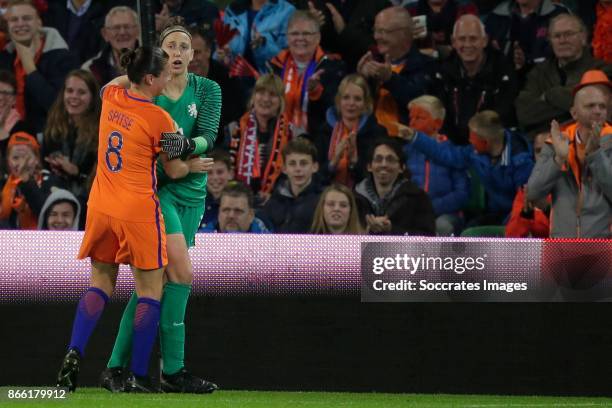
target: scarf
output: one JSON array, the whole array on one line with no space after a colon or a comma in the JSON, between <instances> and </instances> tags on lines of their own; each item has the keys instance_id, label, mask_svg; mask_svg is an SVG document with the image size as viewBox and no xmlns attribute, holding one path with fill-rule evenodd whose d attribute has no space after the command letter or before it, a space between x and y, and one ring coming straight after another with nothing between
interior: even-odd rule
<instances>
[{"instance_id":1,"label":"scarf","mask_svg":"<svg viewBox=\"0 0 612 408\"><path fill-rule=\"evenodd\" d=\"M379 124L387 129L389 136L397 136L399 132L397 125L394 123L399 121L399 113L397 104L394 98L387 89L380 87L378 93L376 101L375 116ZM392 65L392 72L398 74L404 69L404 63Z\"/></svg>"},{"instance_id":2,"label":"scarf","mask_svg":"<svg viewBox=\"0 0 612 408\"><path fill-rule=\"evenodd\" d=\"M286 106L285 111L291 123L300 128L307 129L308 123L307 117L309 96L307 84L309 79L316 71L319 64L319 57L323 53L318 48L313 58L308 64L302 74L300 74L296 63L289 52L282 66L281 76L285 87L285 100Z\"/></svg>"},{"instance_id":3,"label":"scarf","mask_svg":"<svg viewBox=\"0 0 612 408\"><path fill-rule=\"evenodd\" d=\"M261 171L262 169L261 156L259 142L257 138L257 122L254 112L248 112L241 118L238 133L231 136L230 149L235 158L236 174L236 179L250 186L254 179L261 179L261 184L260 191L268 193L272 191L275 183L282 170L282 158L281 151L291 138L291 132L288 123L284 114L280 115L277 119L273 135L271 141L271 152L267 162L263 168L263 175Z\"/></svg>"},{"instance_id":4,"label":"scarf","mask_svg":"<svg viewBox=\"0 0 612 408\"><path fill-rule=\"evenodd\" d=\"M17 53L13 64L14 68L16 83L16 109L19 113L23 121L26 117L25 98L25 89L26 73L24 69L21 61ZM34 59L35 65L39 62L45 42L44 36L43 37L39 48L36 53Z\"/></svg>"},{"instance_id":5,"label":"scarf","mask_svg":"<svg viewBox=\"0 0 612 408\"><path fill-rule=\"evenodd\" d=\"M354 181L351 176L350 171L350 163L352 158L355 163L357 155L357 151L356 146L351 146L347 149L345 149L337 163L336 162L334 181L345 185L352 188ZM357 132L356 128L352 129L352 130L345 126L342 120L338 120L333 129L328 152L328 159L330 163L335 156L337 145L343 140L348 140L351 132Z\"/></svg>"}]
</instances>

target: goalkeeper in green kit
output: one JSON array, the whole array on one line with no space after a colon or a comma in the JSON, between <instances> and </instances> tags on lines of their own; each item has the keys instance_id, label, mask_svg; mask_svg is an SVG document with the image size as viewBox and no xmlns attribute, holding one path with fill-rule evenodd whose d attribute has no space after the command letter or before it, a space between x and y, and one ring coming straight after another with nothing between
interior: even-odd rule
<instances>
[{"instance_id":1,"label":"goalkeeper in green kit","mask_svg":"<svg viewBox=\"0 0 612 408\"><path fill-rule=\"evenodd\" d=\"M176 23L162 31L159 38L160 46L169 56L172 78L161 94L152 101L168 112L178 125L180 134L164 134L161 141L163 150L167 152L170 159L179 157L189 163L190 173L182 179L172 180L166 176L161 165L157 169L159 190L158 194L166 227L168 262L166 270L167 283L165 284L161 301L160 338L162 361L161 388L162 392L197 393L210 393L217 389L217 385L197 377L186 370L184 364L185 325L184 318L193 278L193 270L187 249L195 245L195 235L204 213L204 201L206 194L207 171L212 170L212 159L199 157L205 152L213 148L219 124L221 108L221 91L217 82L186 72L194 52L191 45L191 35L185 27ZM101 377L101 385L112 392L124 391L124 368L130 361L132 329L137 298L133 294L124 312L111 357ZM112 81L124 85L128 82L121 77Z\"/></svg>"}]
</instances>

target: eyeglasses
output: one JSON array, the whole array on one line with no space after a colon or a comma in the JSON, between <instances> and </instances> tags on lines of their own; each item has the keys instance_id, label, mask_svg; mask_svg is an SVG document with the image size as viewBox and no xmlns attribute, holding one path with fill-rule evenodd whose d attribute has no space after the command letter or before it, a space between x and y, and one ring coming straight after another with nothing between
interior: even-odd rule
<instances>
[{"instance_id":1,"label":"eyeglasses","mask_svg":"<svg viewBox=\"0 0 612 408\"><path fill-rule=\"evenodd\" d=\"M558 40L565 39L569 39L573 37L582 32L581 30L579 31L570 31L562 32L551 34L551 38L558 41Z\"/></svg>"},{"instance_id":2,"label":"eyeglasses","mask_svg":"<svg viewBox=\"0 0 612 408\"><path fill-rule=\"evenodd\" d=\"M375 163L380 164L386 161L388 163L392 165L399 163L399 159L396 157L391 155L385 156L379 155L375 155L373 158L372 162Z\"/></svg>"},{"instance_id":3,"label":"eyeglasses","mask_svg":"<svg viewBox=\"0 0 612 408\"><path fill-rule=\"evenodd\" d=\"M402 26L398 27L389 29L377 28L376 27L373 29L373 33L378 35L382 35L385 36L390 34L393 32L409 28L408 26Z\"/></svg>"},{"instance_id":4,"label":"eyeglasses","mask_svg":"<svg viewBox=\"0 0 612 408\"><path fill-rule=\"evenodd\" d=\"M294 37L292 38L301 37L305 37L307 38L315 36L315 35L319 33L315 31L305 31L299 32L297 31L287 32L288 37Z\"/></svg>"},{"instance_id":5,"label":"eyeglasses","mask_svg":"<svg viewBox=\"0 0 612 408\"><path fill-rule=\"evenodd\" d=\"M131 31L133 30L138 26L134 24L130 25L128 24L124 24L122 25L117 25L105 27L106 29L112 33L117 33L121 31L122 29L125 31Z\"/></svg>"},{"instance_id":6,"label":"eyeglasses","mask_svg":"<svg viewBox=\"0 0 612 408\"><path fill-rule=\"evenodd\" d=\"M14 96L15 94L15 92L13 91L0 90L0 96L4 96L5 97L10 96Z\"/></svg>"}]
</instances>

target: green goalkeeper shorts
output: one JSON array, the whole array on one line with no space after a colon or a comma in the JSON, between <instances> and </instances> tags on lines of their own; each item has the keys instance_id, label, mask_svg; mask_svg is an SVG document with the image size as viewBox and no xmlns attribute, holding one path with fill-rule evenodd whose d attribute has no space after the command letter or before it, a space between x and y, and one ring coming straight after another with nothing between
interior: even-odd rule
<instances>
[{"instance_id":1,"label":"green goalkeeper shorts","mask_svg":"<svg viewBox=\"0 0 612 408\"><path fill-rule=\"evenodd\" d=\"M158 193L165 224L166 235L181 233L183 234L188 248L195 246L195 235L200 225L204 212L204 203L198 207L187 206L181 205L175 196L167 190L162 188Z\"/></svg>"}]
</instances>

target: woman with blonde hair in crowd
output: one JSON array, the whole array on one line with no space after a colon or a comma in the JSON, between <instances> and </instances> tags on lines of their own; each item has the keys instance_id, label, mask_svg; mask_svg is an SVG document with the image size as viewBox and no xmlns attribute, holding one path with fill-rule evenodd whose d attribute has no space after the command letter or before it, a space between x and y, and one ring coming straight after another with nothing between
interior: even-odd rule
<instances>
[{"instance_id":1,"label":"woman with blonde hair in crowd","mask_svg":"<svg viewBox=\"0 0 612 408\"><path fill-rule=\"evenodd\" d=\"M351 187L364 178L367 173L366 169L365 154L370 143L378 137L387 135L386 129L378 124L373 113L373 101L367 81L361 75L352 74L345 77L340 83L335 99L335 106L328 108L326 116L326 122L315 137L314 141L319 155L318 161L323 166L322 173L328 179Z\"/></svg>"},{"instance_id":2,"label":"woman with blonde hair in crowd","mask_svg":"<svg viewBox=\"0 0 612 408\"><path fill-rule=\"evenodd\" d=\"M67 76L63 86L49 112L44 133L42 151L48 166L52 172L64 178L68 183L72 192L77 196L85 197L87 193L85 186L90 173L94 170L97 156L99 123L101 106L98 83L89 71L78 69L70 72Z\"/></svg>"},{"instance_id":3,"label":"woman with blonde hair in crowd","mask_svg":"<svg viewBox=\"0 0 612 408\"><path fill-rule=\"evenodd\" d=\"M325 189L321 195L314 214L311 232L317 234L365 234L366 232L360 222L356 202L352 191L344 185L335 183Z\"/></svg>"},{"instance_id":4,"label":"woman with blonde hair in crowd","mask_svg":"<svg viewBox=\"0 0 612 408\"><path fill-rule=\"evenodd\" d=\"M270 195L276 181L282 170L282 149L293 137L293 128L285 114L284 86L281 79L273 74L267 74L260 77L256 82L251 99L248 104L248 110L241 118L239 122L228 125L228 132L230 136L230 151L235 171L235 179L243 182L251 187L258 196L259 201L265 202Z\"/></svg>"}]
</instances>

